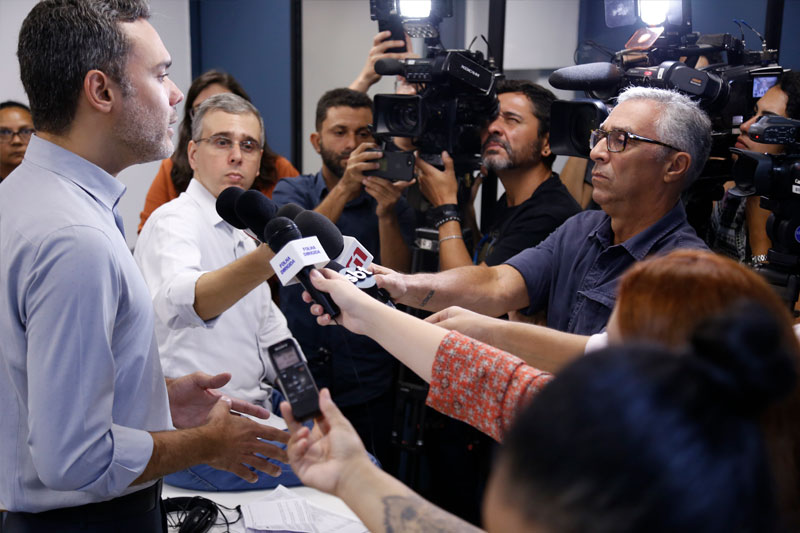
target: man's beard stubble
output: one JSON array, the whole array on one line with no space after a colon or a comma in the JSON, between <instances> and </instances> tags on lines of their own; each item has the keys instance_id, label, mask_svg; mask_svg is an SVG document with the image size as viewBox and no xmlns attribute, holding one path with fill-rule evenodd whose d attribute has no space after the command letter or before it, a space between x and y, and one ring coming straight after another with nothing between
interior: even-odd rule
<instances>
[{"instance_id":1,"label":"man's beard stubble","mask_svg":"<svg viewBox=\"0 0 800 533\"><path fill-rule=\"evenodd\" d=\"M344 174L346 168L341 164L341 160L346 156L349 157L350 153L337 153L331 150L327 150L320 140L320 153L323 163L337 178L341 178Z\"/></svg>"},{"instance_id":2,"label":"man's beard stubble","mask_svg":"<svg viewBox=\"0 0 800 533\"><path fill-rule=\"evenodd\" d=\"M483 144L481 151L483 165L490 171L495 172L507 170L511 170L523 167L533 167L537 165L541 162L542 158L540 154L542 142L540 138L528 153L521 153L512 149L508 142L497 135L490 135ZM497 154L485 155L486 147L490 142L499 143L503 148L506 154Z\"/></svg>"}]
</instances>

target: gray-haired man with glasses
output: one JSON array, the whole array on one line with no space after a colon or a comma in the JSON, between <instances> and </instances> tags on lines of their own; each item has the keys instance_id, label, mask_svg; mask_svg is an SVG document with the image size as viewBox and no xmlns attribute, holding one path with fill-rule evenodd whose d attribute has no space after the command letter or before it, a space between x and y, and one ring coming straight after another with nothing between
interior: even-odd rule
<instances>
[{"instance_id":1,"label":"gray-haired man with glasses","mask_svg":"<svg viewBox=\"0 0 800 533\"><path fill-rule=\"evenodd\" d=\"M710 120L689 97L673 92L649 88L630 88L619 96L617 106L591 138L593 197L603 211L585 211L569 219L538 246L527 249L498 266L468 266L436 274L402 275L384 270L377 282L403 304L436 311L456 304L494 317L515 309L530 314L545 311L548 329L524 324L509 324L501 336L491 334L485 318L459 310L447 310L428 319L450 329L457 329L497 345L546 370L554 370L587 345L587 336L603 331L614 305L617 279L631 264L648 256L678 248L706 248L689 225L680 198L682 190L698 176L710 152ZM566 337L553 330L575 334Z\"/></svg>"}]
</instances>

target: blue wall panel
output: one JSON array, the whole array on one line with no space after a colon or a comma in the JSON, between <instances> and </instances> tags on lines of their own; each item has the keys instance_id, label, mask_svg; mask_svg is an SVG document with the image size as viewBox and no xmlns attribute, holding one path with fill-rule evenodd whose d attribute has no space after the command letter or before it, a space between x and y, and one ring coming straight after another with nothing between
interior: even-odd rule
<instances>
[{"instance_id":1,"label":"blue wall panel","mask_svg":"<svg viewBox=\"0 0 800 533\"><path fill-rule=\"evenodd\" d=\"M290 159L292 155L292 119L290 103L292 99L291 59L291 5L289 0L191 0L192 16L193 78L212 67L229 72L242 84L263 116L269 145L276 152Z\"/></svg>"}]
</instances>

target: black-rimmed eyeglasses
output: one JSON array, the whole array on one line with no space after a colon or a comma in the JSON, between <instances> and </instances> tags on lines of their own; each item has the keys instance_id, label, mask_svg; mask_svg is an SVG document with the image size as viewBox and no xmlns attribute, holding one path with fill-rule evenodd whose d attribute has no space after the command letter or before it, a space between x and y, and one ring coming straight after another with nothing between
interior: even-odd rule
<instances>
[{"instance_id":1,"label":"black-rimmed eyeglasses","mask_svg":"<svg viewBox=\"0 0 800 533\"><path fill-rule=\"evenodd\" d=\"M31 135L36 131L31 128L22 128L15 131L8 128L0 128L0 143L10 143L13 139L14 136L19 136L20 140L24 142L29 142Z\"/></svg>"},{"instance_id":2,"label":"black-rimmed eyeglasses","mask_svg":"<svg viewBox=\"0 0 800 533\"><path fill-rule=\"evenodd\" d=\"M607 148L609 152L623 152L627 145L628 140L645 142L662 146L678 151L683 151L683 150L657 140L652 139L628 132L623 130L613 129L608 131L601 129L595 129L591 131L589 146L592 150L604 137L607 141Z\"/></svg>"}]
</instances>

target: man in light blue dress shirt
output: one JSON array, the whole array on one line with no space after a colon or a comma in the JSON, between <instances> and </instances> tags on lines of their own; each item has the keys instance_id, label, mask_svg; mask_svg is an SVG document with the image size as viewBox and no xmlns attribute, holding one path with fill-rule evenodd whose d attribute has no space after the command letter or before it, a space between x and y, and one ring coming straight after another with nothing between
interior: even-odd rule
<instances>
[{"instance_id":1,"label":"man in light blue dress shirt","mask_svg":"<svg viewBox=\"0 0 800 533\"><path fill-rule=\"evenodd\" d=\"M164 525L158 480L164 475L203 462L255 481L253 468L277 475L280 469L255 453L286 460L285 452L258 439L287 440L285 433L231 413L231 409L266 418L267 410L224 397L215 390L228 382L231 374L193 374L165 382L158 359L153 310L146 285L126 245L117 206L125 188L113 176L130 165L164 158L173 150L170 125L176 121L175 106L183 96L166 75L171 59L154 28L147 22L148 6L141 0L47 0L36 5L22 24L18 51L20 69L38 134L32 138L24 162L3 181L0 201L0 373L0 503L3 531L161 531Z\"/></svg>"}]
</instances>

